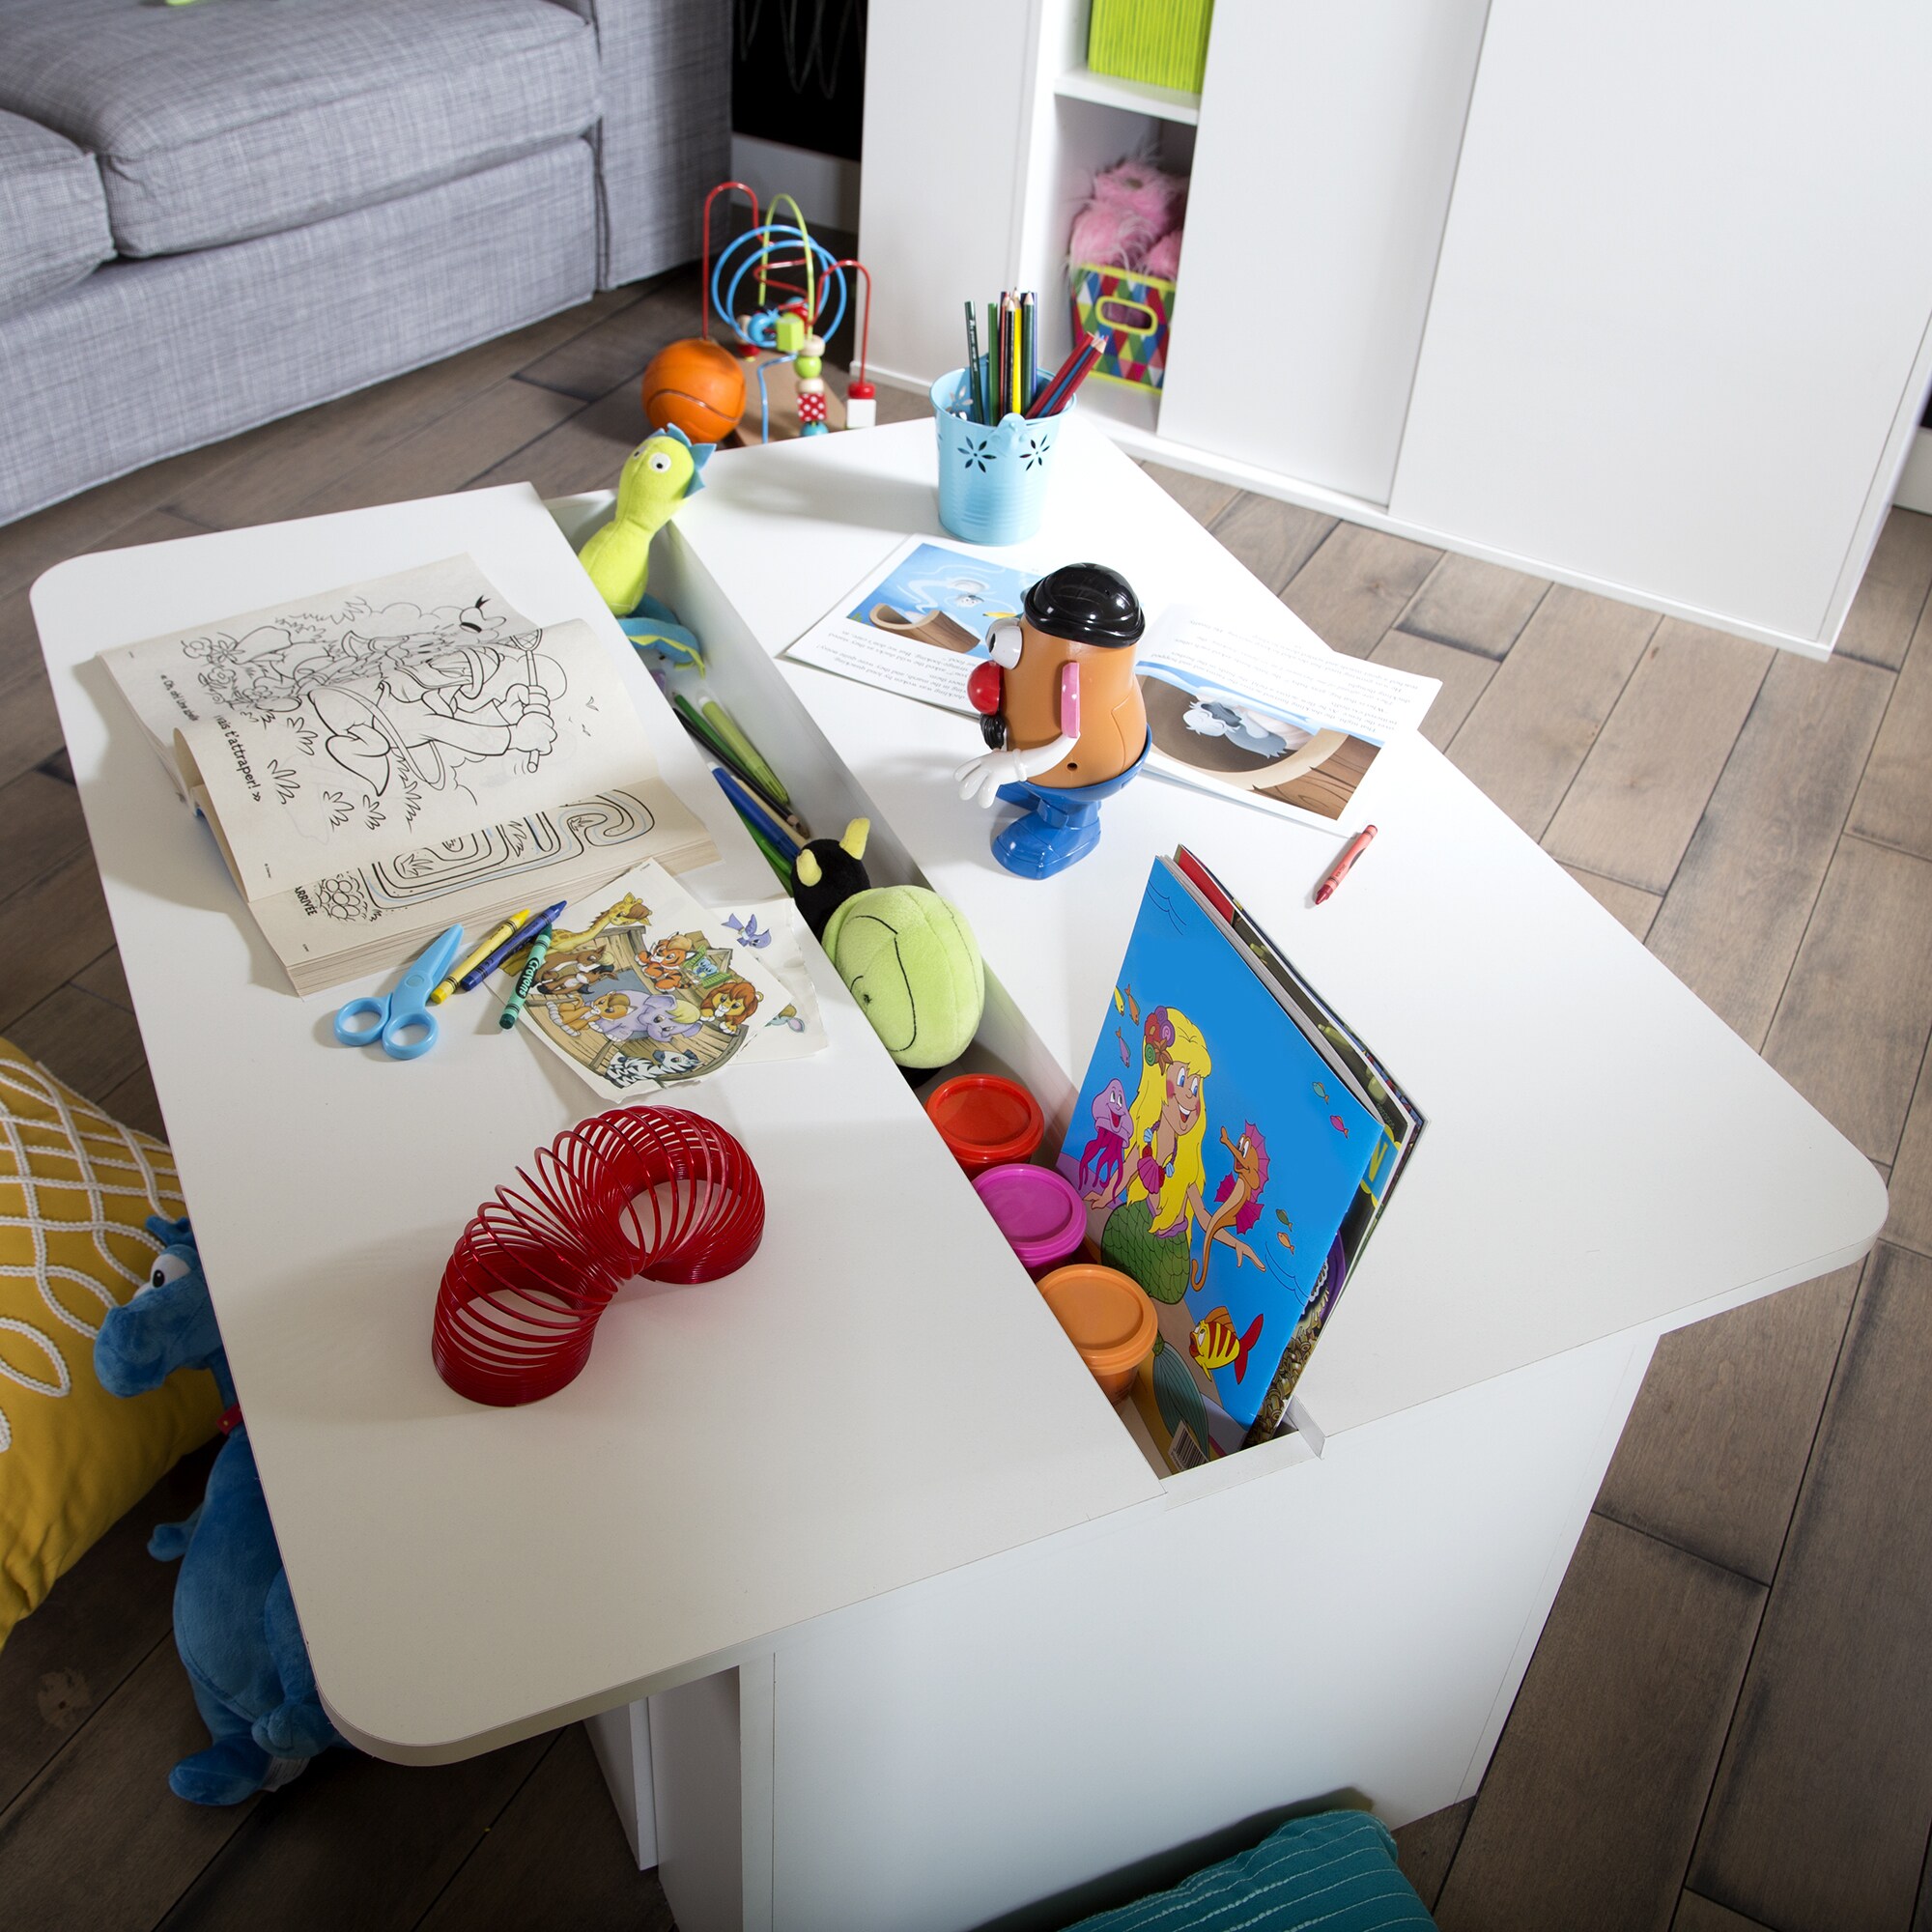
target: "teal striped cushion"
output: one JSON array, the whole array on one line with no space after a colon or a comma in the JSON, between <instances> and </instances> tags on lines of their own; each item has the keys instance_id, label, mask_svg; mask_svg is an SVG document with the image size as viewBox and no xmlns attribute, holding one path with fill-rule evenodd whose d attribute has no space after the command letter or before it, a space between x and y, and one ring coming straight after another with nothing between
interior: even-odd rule
<instances>
[{"instance_id":1,"label":"teal striped cushion","mask_svg":"<svg viewBox=\"0 0 1932 1932\"><path fill-rule=\"evenodd\" d=\"M1434 1920L1397 1866L1394 1837L1378 1820L1362 1812L1333 1811L1288 1822L1249 1852L1199 1871L1177 1888L1082 1920L1068 1932L1397 1932L1397 1928L1432 1928Z\"/></svg>"}]
</instances>

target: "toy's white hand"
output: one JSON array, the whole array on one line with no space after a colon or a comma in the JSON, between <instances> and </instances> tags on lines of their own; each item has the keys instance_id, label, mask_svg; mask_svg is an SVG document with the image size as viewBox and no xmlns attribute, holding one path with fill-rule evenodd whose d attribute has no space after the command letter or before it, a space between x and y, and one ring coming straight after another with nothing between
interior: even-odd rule
<instances>
[{"instance_id":1,"label":"toy's white hand","mask_svg":"<svg viewBox=\"0 0 1932 1932\"><path fill-rule=\"evenodd\" d=\"M989 752L960 767L954 775L962 800L976 801L982 807L992 806L1002 785L1026 781L1061 762L1074 749L1075 739L1064 735L1048 745L1023 751L1009 749Z\"/></svg>"},{"instance_id":2,"label":"toy's white hand","mask_svg":"<svg viewBox=\"0 0 1932 1932\"><path fill-rule=\"evenodd\" d=\"M954 775L961 800L976 801L983 808L994 804L1001 785L1018 781L1025 775L1021 767L1022 754L1013 750L989 752L958 768Z\"/></svg>"}]
</instances>

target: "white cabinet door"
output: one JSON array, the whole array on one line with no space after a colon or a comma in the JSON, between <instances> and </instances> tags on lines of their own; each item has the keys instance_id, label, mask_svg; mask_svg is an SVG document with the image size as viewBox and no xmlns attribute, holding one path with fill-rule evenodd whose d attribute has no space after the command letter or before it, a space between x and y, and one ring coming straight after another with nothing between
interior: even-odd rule
<instances>
[{"instance_id":1,"label":"white cabinet door","mask_svg":"<svg viewBox=\"0 0 1932 1932\"><path fill-rule=\"evenodd\" d=\"M1830 641L1869 547L1924 374L1923 342L1932 301L1932 11L1919 0L1841 0L1831 8L1742 0L1630 0L1613 8L1576 0L1493 0L1390 506L1399 519L1552 571L1783 639Z\"/></svg>"},{"instance_id":2,"label":"white cabinet door","mask_svg":"<svg viewBox=\"0 0 1932 1932\"><path fill-rule=\"evenodd\" d=\"M1379 503L1386 503L1482 33L1486 0L1219 0L1214 12L1160 427L1163 438Z\"/></svg>"},{"instance_id":3,"label":"white cabinet door","mask_svg":"<svg viewBox=\"0 0 1932 1932\"><path fill-rule=\"evenodd\" d=\"M1015 186L1031 119L1033 0L981 0L969 11L923 3L873 6L867 22L859 252L873 275L869 350L873 365L886 373L928 382L964 361L963 302L986 300L1015 284Z\"/></svg>"}]
</instances>

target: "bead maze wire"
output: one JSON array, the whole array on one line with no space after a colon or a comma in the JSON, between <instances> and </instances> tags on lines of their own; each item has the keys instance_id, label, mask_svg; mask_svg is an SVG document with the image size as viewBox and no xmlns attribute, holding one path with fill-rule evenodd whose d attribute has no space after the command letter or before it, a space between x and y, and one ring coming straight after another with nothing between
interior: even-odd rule
<instances>
[{"instance_id":1,"label":"bead maze wire","mask_svg":"<svg viewBox=\"0 0 1932 1932\"><path fill-rule=\"evenodd\" d=\"M836 258L810 232L797 202L788 194L775 195L764 211L750 185L731 180L714 186L704 201L700 272L700 335L711 341L714 307L737 340L729 344L741 356L757 359L762 441L770 440L770 405L766 374L775 362L791 356L800 380L801 431L807 435L825 431L821 363L826 341L842 326L848 305L848 270L863 281L864 308L855 374L847 384L850 399L868 403L875 393L868 380L869 322L872 287L869 271L857 258ZM712 218L719 198L741 193L749 206L750 227L714 253ZM741 311L739 298L749 276L754 278L752 304ZM781 202L793 218L787 223L775 218Z\"/></svg>"}]
</instances>

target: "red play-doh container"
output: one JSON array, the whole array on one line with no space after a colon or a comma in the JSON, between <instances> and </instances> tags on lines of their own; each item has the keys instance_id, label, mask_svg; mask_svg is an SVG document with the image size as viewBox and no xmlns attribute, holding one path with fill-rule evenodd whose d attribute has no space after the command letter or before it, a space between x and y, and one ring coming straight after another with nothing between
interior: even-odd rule
<instances>
[{"instance_id":1,"label":"red play-doh container","mask_svg":"<svg viewBox=\"0 0 1932 1932\"><path fill-rule=\"evenodd\" d=\"M681 1109L619 1108L567 1129L517 1175L521 1188L502 1188L475 1213L457 1240L439 1289L431 1336L434 1364L449 1388L476 1403L512 1406L553 1394L579 1375L588 1356L599 1318L618 1288L635 1276L674 1283L701 1283L730 1272L748 1261L761 1240L765 1208L759 1177L744 1148L716 1122Z\"/></svg>"},{"instance_id":2,"label":"red play-doh container","mask_svg":"<svg viewBox=\"0 0 1932 1932\"><path fill-rule=\"evenodd\" d=\"M1064 1263L1079 1250L1086 1231L1086 1210L1082 1195L1054 1169L1029 1165L1009 1165L987 1169L975 1177L972 1183L1024 1265L1037 1277Z\"/></svg>"},{"instance_id":3,"label":"red play-doh container","mask_svg":"<svg viewBox=\"0 0 1932 1932\"><path fill-rule=\"evenodd\" d=\"M998 1075L971 1074L951 1078L936 1088L926 1099L925 1110L960 1167L971 1176L993 1167L1029 1160L1040 1143L1044 1128L1043 1113L1029 1092L1016 1083Z\"/></svg>"}]
</instances>

